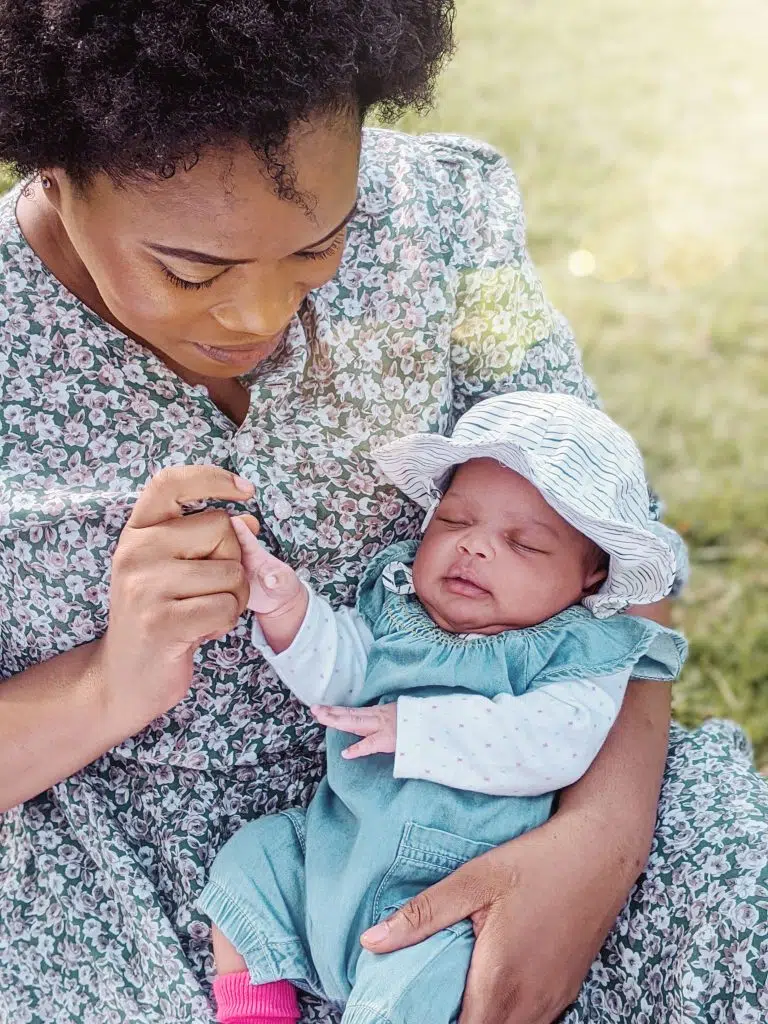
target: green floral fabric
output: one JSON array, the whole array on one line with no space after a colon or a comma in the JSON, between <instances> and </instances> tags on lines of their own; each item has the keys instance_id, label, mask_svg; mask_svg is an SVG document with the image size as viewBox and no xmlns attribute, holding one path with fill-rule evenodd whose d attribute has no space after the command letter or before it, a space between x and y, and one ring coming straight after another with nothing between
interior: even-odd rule
<instances>
[{"instance_id":1,"label":"green floral fabric","mask_svg":"<svg viewBox=\"0 0 768 1024\"><path fill-rule=\"evenodd\" d=\"M467 406L486 394L520 388L564 391L595 400L567 325L547 303L527 252L519 193L510 169L492 149L463 139L369 131L364 143L359 204L338 276L308 298L279 352L249 376L250 411L239 429L215 407L204 388L187 386L148 351L103 322L55 280L24 240L15 218L16 191L0 205L0 680L100 635L106 627L110 557L138 491L157 469L179 463L216 463L252 479L267 542L334 603L351 602L363 567L379 549L417 533L420 512L381 479L370 457L370 447L414 429L447 430ZM199 650L192 692L178 706L83 770L0 818L0 1019L20 1024L207 1024L210 931L193 906L218 847L247 819L308 801L323 770L322 732L258 657L244 618L232 634ZM692 734L675 729L652 857L566 1022L701 1023L755 1024L768 1018L767 790L752 768L742 733L726 723L713 723ZM337 1019L318 1002L306 1001L305 1022Z\"/></svg>"}]
</instances>

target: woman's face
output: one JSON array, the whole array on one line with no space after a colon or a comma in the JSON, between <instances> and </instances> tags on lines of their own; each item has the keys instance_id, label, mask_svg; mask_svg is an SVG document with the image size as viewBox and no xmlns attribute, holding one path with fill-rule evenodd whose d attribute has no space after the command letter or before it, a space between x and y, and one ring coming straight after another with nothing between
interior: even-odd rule
<instances>
[{"instance_id":1,"label":"woman's face","mask_svg":"<svg viewBox=\"0 0 768 1024\"><path fill-rule=\"evenodd\" d=\"M320 120L294 134L290 144L297 188L308 204L279 199L258 158L245 145L235 151L206 153L195 166L168 179L117 186L101 174L81 194L61 171L47 171L54 185L45 192L55 211L56 242L76 279L85 282L79 293L96 293L111 315L128 333L146 342L171 364L206 378L231 378L247 372L275 349L306 294L331 279L341 261L346 225L355 208L360 141L359 124L350 120Z\"/></svg>"}]
</instances>

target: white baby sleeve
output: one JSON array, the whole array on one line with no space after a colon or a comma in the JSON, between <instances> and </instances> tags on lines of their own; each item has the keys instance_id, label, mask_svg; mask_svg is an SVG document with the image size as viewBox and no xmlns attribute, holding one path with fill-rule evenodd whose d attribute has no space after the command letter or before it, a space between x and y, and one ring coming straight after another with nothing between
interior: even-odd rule
<instances>
[{"instance_id":1,"label":"white baby sleeve","mask_svg":"<svg viewBox=\"0 0 768 1024\"><path fill-rule=\"evenodd\" d=\"M353 706L357 704L363 687L368 655L373 639L370 629L356 610L344 606L334 611L328 601L316 594L308 585L304 584L309 598L306 614L301 626L290 647L277 655L269 646L254 615L252 633L253 643L275 671L283 683L305 704L340 704Z\"/></svg>"},{"instance_id":2,"label":"white baby sleeve","mask_svg":"<svg viewBox=\"0 0 768 1024\"><path fill-rule=\"evenodd\" d=\"M491 700L477 695L446 695L433 698L399 697L397 705L397 733L394 777L423 779L463 790L502 796L533 796L562 789L581 777L595 758L618 714L631 672L629 668L615 674L587 680L553 683L517 696L502 694Z\"/></svg>"}]
</instances>

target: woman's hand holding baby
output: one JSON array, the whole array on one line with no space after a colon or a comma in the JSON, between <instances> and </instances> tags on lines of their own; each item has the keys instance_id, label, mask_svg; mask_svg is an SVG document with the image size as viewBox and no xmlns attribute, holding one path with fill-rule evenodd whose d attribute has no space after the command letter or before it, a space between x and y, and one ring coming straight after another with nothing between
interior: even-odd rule
<instances>
[{"instance_id":1,"label":"woman's hand holding baby","mask_svg":"<svg viewBox=\"0 0 768 1024\"><path fill-rule=\"evenodd\" d=\"M321 725L365 738L345 749L341 755L346 759L353 759L374 754L394 754L396 749L397 723L397 703L393 702L362 708L352 708L335 706L313 705L310 712Z\"/></svg>"},{"instance_id":2,"label":"woman's hand holding baby","mask_svg":"<svg viewBox=\"0 0 768 1024\"><path fill-rule=\"evenodd\" d=\"M244 610L248 591L237 542L228 513L215 508L185 516L185 510L190 504L211 499L243 503L253 496L253 486L231 473L212 466L177 466L160 471L142 490L117 545L112 564L109 623L106 635L95 644L96 676L103 680L107 718L115 722L111 745L144 727L148 722L181 701L192 682L195 652L203 642L229 633Z\"/></svg>"}]
</instances>

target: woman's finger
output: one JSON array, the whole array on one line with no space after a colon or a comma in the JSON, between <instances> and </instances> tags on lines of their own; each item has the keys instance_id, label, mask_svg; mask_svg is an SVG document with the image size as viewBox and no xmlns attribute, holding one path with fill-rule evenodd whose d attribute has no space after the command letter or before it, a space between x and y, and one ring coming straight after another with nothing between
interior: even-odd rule
<instances>
[{"instance_id":1,"label":"woman's finger","mask_svg":"<svg viewBox=\"0 0 768 1024\"><path fill-rule=\"evenodd\" d=\"M132 536L145 550L147 538L151 537L153 551L159 557L178 559L232 559L240 561L241 551L237 536L232 525L233 521L225 510L212 509L163 522L151 528L151 533L135 532Z\"/></svg>"},{"instance_id":2,"label":"woman's finger","mask_svg":"<svg viewBox=\"0 0 768 1024\"><path fill-rule=\"evenodd\" d=\"M189 598L172 602L169 606L170 627L173 635L177 640L190 645L196 645L205 641L221 637L232 631L237 623L242 611L233 595L229 593Z\"/></svg>"},{"instance_id":3,"label":"woman's finger","mask_svg":"<svg viewBox=\"0 0 768 1024\"><path fill-rule=\"evenodd\" d=\"M250 483L237 475L214 466L178 466L164 469L154 476L139 495L127 525L135 529L151 527L168 520L181 517L184 513L184 506L191 503L213 499L238 502L244 502L253 496L254 490Z\"/></svg>"},{"instance_id":4,"label":"woman's finger","mask_svg":"<svg viewBox=\"0 0 768 1024\"><path fill-rule=\"evenodd\" d=\"M229 593L245 608L249 592L249 583L242 565L239 561L218 559L198 559L185 561L179 560L172 563L160 562L146 573L144 585L147 596L159 599L175 600Z\"/></svg>"},{"instance_id":5,"label":"woman's finger","mask_svg":"<svg viewBox=\"0 0 768 1024\"><path fill-rule=\"evenodd\" d=\"M414 945L439 931L486 909L493 900L492 880L485 866L486 855L482 855L463 865L451 874L404 904L395 914L363 933L360 941L364 947L376 953L384 953Z\"/></svg>"},{"instance_id":6,"label":"woman's finger","mask_svg":"<svg viewBox=\"0 0 768 1024\"><path fill-rule=\"evenodd\" d=\"M531 1015L513 965L505 963L500 951L506 948L506 936L501 919L496 920L491 909L478 934L466 983L459 1020L459 1024L553 1024L554 1016L544 1020L537 1014Z\"/></svg>"},{"instance_id":7,"label":"woman's finger","mask_svg":"<svg viewBox=\"0 0 768 1024\"><path fill-rule=\"evenodd\" d=\"M310 710L314 717L322 724L340 731L362 736L367 736L379 729L381 724L373 709L356 709L337 706L321 706L313 705Z\"/></svg>"}]
</instances>

